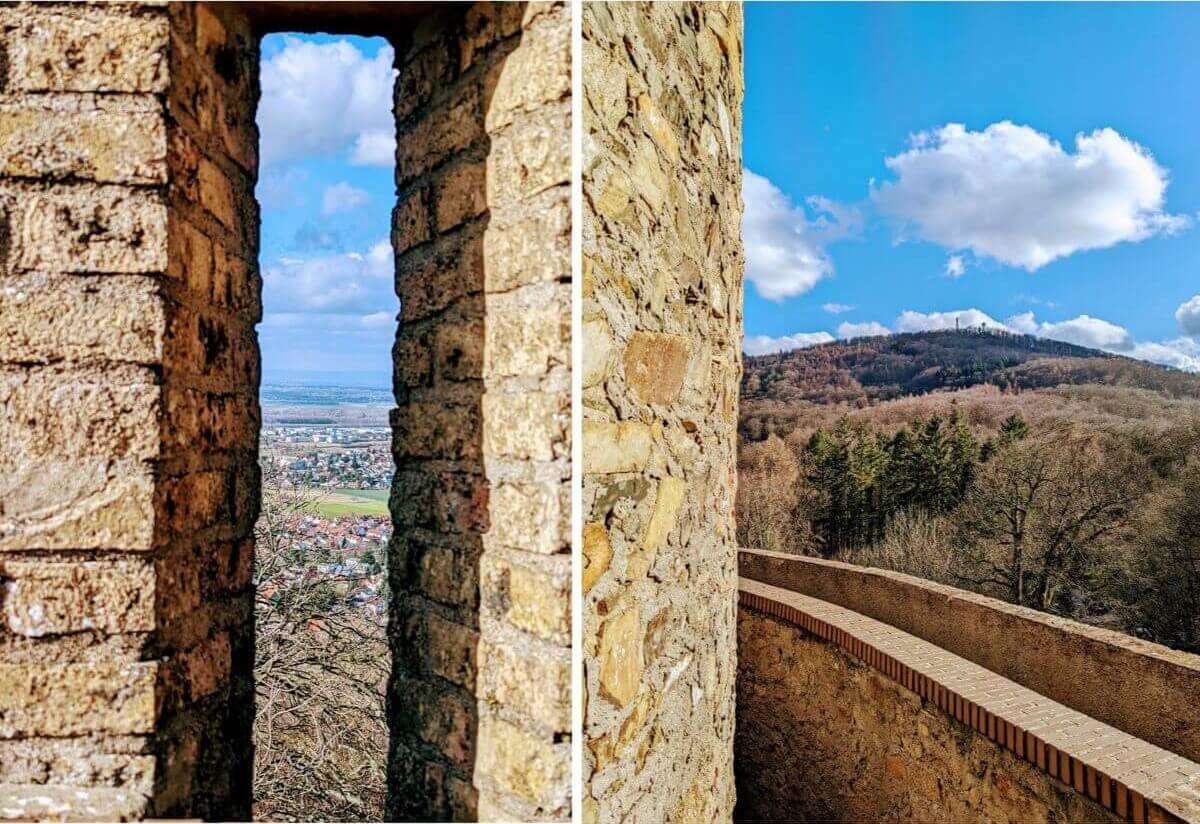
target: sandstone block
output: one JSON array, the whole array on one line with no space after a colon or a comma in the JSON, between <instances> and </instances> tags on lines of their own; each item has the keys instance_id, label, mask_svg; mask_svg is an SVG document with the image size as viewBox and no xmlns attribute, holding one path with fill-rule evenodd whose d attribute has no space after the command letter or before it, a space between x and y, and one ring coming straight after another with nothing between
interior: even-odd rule
<instances>
[{"instance_id":1,"label":"sandstone block","mask_svg":"<svg viewBox=\"0 0 1200 824\"><path fill-rule=\"evenodd\" d=\"M431 196L429 188L422 188L411 192L398 201L393 214L392 246L397 256L430 240L433 236L431 225Z\"/></svg>"},{"instance_id":2,"label":"sandstone block","mask_svg":"<svg viewBox=\"0 0 1200 824\"><path fill-rule=\"evenodd\" d=\"M544 374L556 366L564 366L570 363L570 326L571 322L569 285L564 284L553 291L539 291L535 296L523 296L519 293L487 296L486 376L490 377Z\"/></svg>"},{"instance_id":3,"label":"sandstone block","mask_svg":"<svg viewBox=\"0 0 1200 824\"><path fill-rule=\"evenodd\" d=\"M687 373L690 355L690 342L683 336L644 332L636 332L629 338L624 355L624 366L626 383L644 403L669 404L677 399Z\"/></svg>"},{"instance_id":4,"label":"sandstone block","mask_svg":"<svg viewBox=\"0 0 1200 824\"><path fill-rule=\"evenodd\" d=\"M494 132L512 122L515 116L522 112L533 111L545 104L568 98L571 91L570 19L568 6L561 6L544 15L524 32L519 47L505 59L492 96L487 105L486 124L489 132Z\"/></svg>"},{"instance_id":5,"label":"sandstone block","mask_svg":"<svg viewBox=\"0 0 1200 824\"><path fill-rule=\"evenodd\" d=\"M687 487L681 479L666 477L659 481L653 512L640 546L636 552L631 554L627 564L627 575L633 581L645 576L652 565L659 549L666 541L667 537L676 524L686 499Z\"/></svg>"},{"instance_id":6,"label":"sandstone block","mask_svg":"<svg viewBox=\"0 0 1200 824\"><path fill-rule=\"evenodd\" d=\"M467 84L433 107L406 129L397 133L396 183L402 189L422 175L486 137L480 105L480 92L477 84Z\"/></svg>"},{"instance_id":7,"label":"sandstone block","mask_svg":"<svg viewBox=\"0 0 1200 824\"><path fill-rule=\"evenodd\" d=\"M571 158L570 123L570 108L562 104L546 107L535 116L521 119L493 139L487 163L487 194L489 207L494 208L523 200L556 186L566 186L569 182Z\"/></svg>"},{"instance_id":8,"label":"sandstone block","mask_svg":"<svg viewBox=\"0 0 1200 824\"><path fill-rule=\"evenodd\" d=\"M154 573L150 563L133 561L66 563L19 561L5 561L0 557L0 578L4 579L3 618L12 633L27 637L37 637L94 630L107 633L148 632L154 629Z\"/></svg>"},{"instance_id":9,"label":"sandstone block","mask_svg":"<svg viewBox=\"0 0 1200 824\"><path fill-rule=\"evenodd\" d=\"M101 273L155 273L167 271L167 213L161 195L152 191L113 186L87 187L63 187L24 194L12 211L15 247L12 259L19 270Z\"/></svg>"},{"instance_id":10,"label":"sandstone block","mask_svg":"<svg viewBox=\"0 0 1200 824\"><path fill-rule=\"evenodd\" d=\"M644 666L642 640L643 636L638 605L632 604L606 621L600 631L600 645L598 653L601 694L619 707L624 707L636 696L640 688Z\"/></svg>"},{"instance_id":11,"label":"sandstone block","mask_svg":"<svg viewBox=\"0 0 1200 824\"><path fill-rule=\"evenodd\" d=\"M11 177L49 179L72 177L110 183L156 184L166 182L166 143L164 119L161 111L122 110L112 106L78 110L68 106L58 107L35 98L12 103L0 104L0 174Z\"/></svg>"},{"instance_id":12,"label":"sandstone block","mask_svg":"<svg viewBox=\"0 0 1200 824\"><path fill-rule=\"evenodd\" d=\"M419 738L434 747L453 763L463 767L470 767L473 763L475 751L476 719L477 710L474 704L455 692L421 687L416 693L407 693L406 698L416 701L415 714L419 720Z\"/></svg>"},{"instance_id":13,"label":"sandstone block","mask_svg":"<svg viewBox=\"0 0 1200 824\"><path fill-rule=\"evenodd\" d=\"M413 402L391 411L393 433L393 453L398 456L470 461L479 457L481 424L479 406L475 404L455 405L433 402Z\"/></svg>"},{"instance_id":14,"label":"sandstone block","mask_svg":"<svg viewBox=\"0 0 1200 824\"><path fill-rule=\"evenodd\" d=\"M546 650L534 647L515 648L501 643L483 641L480 647L479 696L484 700L516 710L549 729L563 731L570 729L571 722L570 655L566 648L554 654Z\"/></svg>"},{"instance_id":15,"label":"sandstone block","mask_svg":"<svg viewBox=\"0 0 1200 824\"><path fill-rule=\"evenodd\" d=\"M569 645L571 624L570 599L570 569L569 558L566 554L542 560L538 567L528 566L488 553L481 561L481 571L486 602L495 617L535 636L559 645Z\"/></svg>"},{"instance_id":16,"label":"sandstone block","mask_svg":"<svg viewBox=\"0 0 1200 824\"><path fill-rule=\"evenodd\" d=\"M489 391L483 398L484 434L486 449L490 455L529 460L549 461L569 454L570 414L570 399L568 393L533 393L512 394Z\"/></svg>"},{"instance_id":17,"label":"sandstone block","mask_svg":"<svg viewBox=\"0 0 1200 824\"><path fill-rule=\"evenodd\" d=\"M29 664L0 664L0 737L65 736L95 733L118 734L143 734L152 731L155 718L155 688L157 664L148 662L96 663L34 666Z\"/></svg>"},{"instance_id":18,"label":"sandstone block","mask_svg":"<svg viewBox=\"0 0 1200 824\"><path fill-rule=\"evenodd\" d=\"M467 549L435 546L414 546L417 568L417 584L420 590L433 599L449 605L470 608L477 607L479 599L479 585L478 552Z\"/></svg>"},{"instance_id":19,"label":"sandstone block","mask_svg":"<svg viewBox=\"0 0 1200 824\"><path fill-rule=\"evenodd\" d=\"M500 718L485 715L480 719L479 740L479 752L476 762L476 774L484 776L492 781L502 790L548 811L558 811L567 806L570 792L570 743L554 744L549 736L536 736Z\"/></svg>"},{"instance_id":20,"label":"sandstone block","mask_svg":"<svg viewBox=\"0 0 1200 824\"><path fill-rule=\"evenodd\" d=\"M435 369L439 377L453 381L479 380L484 374L485 344L485 323L481 318L458 322L448 321L438 324L434 333L434 353Z\"/></svg>"},{"instance_id":21,"label":"sandstone block","mask_svg":"<svg viewBox=\"0 0 1200 824\"><path fill-rule=\"evenodd\" d=\"M642 471L649 462L654 439L648 425L634 421L611 422L585 421L583 423L584 452L584 470L586 474L605 474Z\"/></svg>"},{"instance_id":22,"label":"sandstone block","mask_svg":"<svg viewBox=\"0 0 1200 824\"><path fill-rule=\"evenodd\" d=\"M12 456L0 456L0 500L4 500L4 511L0 515L0 550L39 549L93 549L149 550L152 546L155 512L153 503L154 483L149 467L141 462L117 461L102 457L54 458L23 461Z\"/></svg>"},{"instance_id":23,"label":"sandstone block","mask_svg":"<svg viewBox=\"0 0 1200 824\"><path fill-rule=\"evenodd\" d=\"M167 88L168 21L165 8L154 14L130 14L126 9L97 7L30 6L17 15L18 25L11 35L7 66L9 87L17 90L43 92L47 91L164 92Z\"/></svg>"},{"instance_id":24,"label":"sandstone block","mask_svg":"<svg viewBox=\"0 0 1200 824\"><path fill-rule=\"evenodd\" d=\"M482 162L461 164L441 177L436 184L436 200L435 223L438 232L446 232L463 223L484 213L487 209L485 183L486 165Z\"/></svg>"},{"instance_id":25,"label":"sandstone block","mask_svg":"<svg viewBox=\"0 0 1200 824\"><path fill-rule=\"evenodd\" d=\"M165 302L154 279L141 276L77 276L34 273L0 279L0 362L110 361L153 364L161 361L165 325Z\"/></svg>"},{"instance_id":26,"label":"sandstone block","mask_svg":"<svg viewBox=\"0 0 1200 824\"><path fill-rule=\"evenodd\" d=\"M515 222L500 226L493 223L488 226L484 238L484 254L486 258L486 288L489 293L503 292L528 284L568 279L570 275L570 212L568 192L564 190L561 195L552 193L550 199L540 205L527 216Z\"/></svg>"},{"instance_id":27,"label":"sandstone block","mask_svg":"<svg viewBox=\"0 0 1200 824\"><path fill-rule=\"evenodd\" d=\"M477 672L476 651L479 636L478 631L430 613L426 617L426 659L430 672L468 689L473 689Z\"/></svg>"},{"instance_id":28,"label":"sandstone block","mask_svg":"<svg viewBox=\"0 0 1200 824\"><path fill-rule=\"evenodd\" d=\"M490 527L489 538L507 546L531 552L549 554L563 551L569 545L569 490L562 486L547 484L503 483L492 488L490 496Z\"/></svg>"},{"instance_id":29,"label":"sandstone block","mask_svg":"<svg viewBox=\"0 0 1200 824\"><path fill-rule=\"evenodd\" d=\"M602 316L583 321L582 328L583 339L582 346L583 374L582 379L582 388L587 388L600 384L607 374L612 341L610 325Z\"/></svg>"},{"instance_id":30,"label":"sandstone block","mask_svg":"<svg viewBox=\"0 0 1200 824\"><path fill-rule=\"evenodd\" d=\"M585 594L596 584L608 569L613 555L613 551L604 524L600 522L590 522L583 525L583 553L584 557L583 584L583 590Z\"/></svg>"},{"instance_id":31,"label":"sandstone block","mask_svg":"<svg viewBox=\"0 0 1200 824\"><path fill-rule=\"evenodd\" d=\"M396 275L397 292L400 298L402 324L424 319L450 306L462 298L484 292L483 235L474 229L468 229L447 246L436 244L427 255L424 249L412 255L401 255L397 262Z\"/></svg>"}]
</instances>

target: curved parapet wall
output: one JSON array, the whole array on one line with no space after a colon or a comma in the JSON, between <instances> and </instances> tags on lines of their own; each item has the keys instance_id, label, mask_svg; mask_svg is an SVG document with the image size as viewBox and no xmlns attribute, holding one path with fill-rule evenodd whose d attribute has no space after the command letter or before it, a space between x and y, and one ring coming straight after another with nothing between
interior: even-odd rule
<instances>
[{"instance_id":1,"label":"curved parapet wall","mask_svg":"<svg viewBox=\"0 0 1200 824\"><path fill-rule=\"evenodd\" d=\"M1199 762L1200 756L1200 657L951 587L894 572L772 552L744 549L739 552L739 576L846 607L927 641L1065 705L1165 749Z\"/></svg>"},{"instance_id":2,"label":"curved parapet wall","mask_svg":"<svg viewBox=\"0 0 1200 824\"><path fill-rule=\"evenodd\" d=\"M1200 765L1089 717L935 645L872 618L828 602L742 578L740 583L738 717L735 751L739 820L902 821L977 821L1200 822Z\"/></svg>"}]
</instances>

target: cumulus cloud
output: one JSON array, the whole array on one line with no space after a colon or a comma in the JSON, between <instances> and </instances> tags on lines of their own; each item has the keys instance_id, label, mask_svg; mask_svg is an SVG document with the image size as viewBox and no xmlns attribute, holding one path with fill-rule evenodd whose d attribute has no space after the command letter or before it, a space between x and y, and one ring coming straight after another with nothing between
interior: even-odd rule
<instances>
[{"instance_id":1,"label":"cumulus cloud","mask_svg":"<svg viewBox=\"0 0 1200 824\"><path fill-rule=\"evenodd\" d=\"M394 263L391 245L385 240L377 243L364 253L351 253L319 256L302 259L280 258L266 266L263 271L265 310L266 314L342 314L364 316L394 310L396 303L393 279Z\"/></svg>"},{"instance_id":2,"label":"cumulus cloud","mask_svg":"<svg viewBox=\"0 0 1200 824\"><path fill-rule=\"evenodd\" d=\"M1132 357L1191 372L1200 372L1200 343L1191 338L1184 337L1160 342L1144 342L1135 344L1127 354Z\"/></svg>"},{"instance_id":3,"label":"cumulus cloud","mask_svg":"<svg viewBox=\"0 0 1200 824\"><path fill-rule=\"evenodd\" d=\"M762 335L752 336L746 336L743 343L743 351L749 355L763 355L813 346L834 341L834 337L827 332L813 332L774 337Z\"/></svg>"},{"instance_id":4,"label":"cumulus cloud","mask_svg":"<svg viewBox=\"0 0 1200 824\"><path fill-rule=\"evenodd\" d=\"M365 190L357 188L344 181L325 188L322 198L321 213L325 218L341 212L352 210L368 202L369 196Z\"/></svg>"},{"instance_id":5,"label":"cumulus cloud","mask_svg":"<svg viewBox=\"0 0 1200 824\"><path fill-rule=\"evenodd\" d=\"M809 197L804 206L798 205L766 178L745 169L743 183L744 212L742 226L746 257L746 278L754 283L759 295L777 301L807 292L819 281L833 273L835 266L825 247L838 240L856 236L861 228L861 216L857 210L820 197Z\"/></svg>"},{"instance_id":6,"label":"cumulus cloud","mask_svg":"<svg viewBox=\"0 0 1200 824\"><path fill-rule=\"evenodd\" d=\"M896 330L900 332L913 332L951 330L958 328L964 329L974 327L985 326L990 329L1008 329L1005 325L976 308L943 312L924 313L913 311L904 311L896 320Z\"/></svg>"},{"instance_id":7,"label":"cumulus cloud","mask_svg":"<svg viewBox=\"0 0 1200 824\"><path fill-rule=\"evenodd\" d=\"M827 303L822 306L823 311L832 314L839 314L851 311L856 308L856 306L837 303Z\"/></svg>"},{"instance_id":8,"label":"cumulus cloud","mask_svg":"<svg viewBox=\"0 0 1200 824\"><path fill-rule=\"evenodd\" d=\"M960 277L965 273L966 269L965 258L961 255L954 255L949 258L945 265L944 273L948 276L954 278Z\"/></svg>"},{"instance_id":9,"label":"cumulus cloud","mask_svg":"<svg viewBox=\"0 0 1200 824\"><path fill-rule=\"evenodd\" d=\"M1110 322L1084 314L1071 319L1059 322L1037 322L1032 311L1009 317L1006 324L1014 331L1075 344L1086 347L1116 352L1129 352L1134 346L1132 338L1126 329Z\"/></svg>"},{"instance_id":10,"label":"cumulus cloud","mask_svg":"<svg viewBox=\"0 0 1200 824\"><path fill-rule=\"evenodd\" d=\"M1168 175L1148 150L1108 127L1076 136L1073 154L1033 128L1005 121L992 124L981 131L971 131L961 124L950 124L911 136L909 149L884 161L897 178L872 187L872 200L909 234L954 250L963 250L1031 271L1076 252L1178 232L1190 225L1190 219L1163 211Z\"/></svg>"},{"instance_id":11,"label":"cumulus cloud","mask_svg":"<svg viewBox=\"0 0 1200 824\"><path fill-rule=\"evenodd\" d=\"M394 127L392 109L393 77L393 51L390 46L382 48L370 59L345 39L322 44L285 36L283 49L261 63L260 76L262 94L257 115L263 165L310 157L332 157L346 152L352 164L391 166L394 161Z\"/></svg>"},{"instance_id":12,"label":"cumulus cloud","mask_svg":"<svg viewBox=\"0 0 1200 824\"><path fill-rule=\"evenodd\" d=\"M844 322L837 327L838 337L844 339L859 337L869 337L890 335L891 331L888 327L880 323L873 321L857 323Z\"/></svg>"},{"instance_id":13,"label":"cumulus cloud","mask_svg":"<svg viewBox=\"0 0 1200 824\"><path fill-rule=\"evenodd\" d=\"M1179 306L1175 314L1180 330L1186 335L1200 337L1200 295L1196 295Z\"/></svg>"}]
</instances>

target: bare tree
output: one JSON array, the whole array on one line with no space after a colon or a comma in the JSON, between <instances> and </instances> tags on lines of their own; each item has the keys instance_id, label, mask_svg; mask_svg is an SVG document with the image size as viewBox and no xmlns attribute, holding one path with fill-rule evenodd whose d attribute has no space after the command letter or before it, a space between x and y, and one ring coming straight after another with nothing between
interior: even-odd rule
<instances>
[{"instance_id":1,"label":"bare tree","mask_svg":"<svg viewBox=\"0 0 1200 824\"><path fill-rule=\"evenodd\" d=\"M745 444L740 448L737 505L738 542L743 546L774 551L802 552L810 537L810 521L803 509L802 493L807 491L800 483L800 462L793 450L778 436L772 435L762 442Z\"/></svg>"},{"instance_id":2,"label":"bare tree","mask_svg":"<svg viewBox=\"0 0 1200 824\"><path fill-rule=\"evenodd\" d=\"M383 820L388 735L384 699L390 659L383 624L341 596L351 577L316 572L316 560L294 536L294 523L311 512L314 494L310 489L283 485L277 474L264 467L262 514L256 527L256 684L254 816L262 820Z\"/></svg>"},{"instance_id":3,"label":"bare tree","mask_svg":"<svg viewBox=\"0 0 1200 824\"><path fill-rule=\"evenodd\" d=\"M962 560L958 576L968 585L994 593L1012 602L1049 611L1067 611L1073 594L1083 589L1090 567L1104 543L1115 537L1128 521L1136 501L1143 494L1146 477L1140 458L1110 438L1096 432L1080 433L1068 425L1062 425L1005 443L989 461L982 465L968 495L956 516Z\"/></svg>"}]
</instances>

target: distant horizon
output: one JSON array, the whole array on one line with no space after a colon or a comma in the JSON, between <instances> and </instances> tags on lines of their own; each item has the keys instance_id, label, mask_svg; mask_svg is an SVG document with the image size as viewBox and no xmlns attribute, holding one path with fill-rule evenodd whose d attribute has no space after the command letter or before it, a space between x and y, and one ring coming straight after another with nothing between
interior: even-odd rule
<instances>
[{"instance_id":1,"label":"distant horizon","mask_svg":"<svg viewBox=\"0 0 1200 824\"><path fill-rule=\"evenodd\" d=\"M297 386L309 388L338 388L392 391L391 373L369 370L302 370L279 368L263 368L261 387L278 386Z\"/></svg>"}]
</instances>

